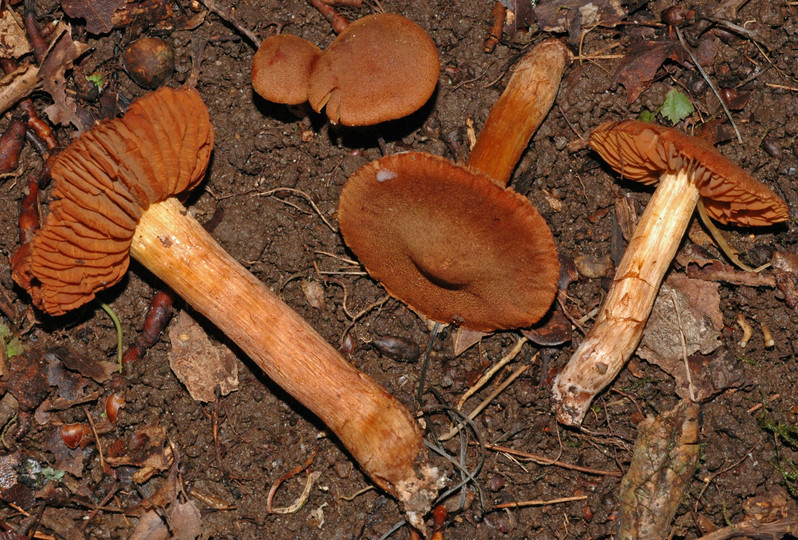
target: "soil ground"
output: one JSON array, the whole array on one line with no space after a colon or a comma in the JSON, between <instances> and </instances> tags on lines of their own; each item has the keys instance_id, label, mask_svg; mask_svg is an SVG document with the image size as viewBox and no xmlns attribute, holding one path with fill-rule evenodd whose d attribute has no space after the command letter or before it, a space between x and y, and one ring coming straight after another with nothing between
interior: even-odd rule
<instances>
[{"instance_id":1,"label":"soil ground","mask_svg":"<svg viewBox=\"0 0 798 540\"><path fill-rule=\"evenodd\" d=\"M276 292L334 345L350 330L356 348L348 358L416 412L420 365L383 355L368 343L381 336L400 336L425 347L430 334L427 324L401 303L391 298L352 322L351 316L386 297L381 285L341 261L354 256L301 195L275 188L301 189L332 224L343 183L357 168L381 155L375 136L385 137L388 154L411 149L462 159L467 156L469 121L477 132L507 82L512 64L529 45L551 35L541 30L515 40L506 36L491 55L482 51L494 3L487 0L431 1L381 0L380 8L407 16L427 30L440 51L441 72L437 91L427 107L409 119L372 130L334 129L315 113L306 121L254 94L248 81L253 47L213 13L198 28L161 34L175 49L178 68L167 84L179 87L191 73L191 44L198 39L213 39L204 50L197 88L209 107L217 142L206 180L188 204L200 222L214 221L213 235L227 251ZM239 389L211 405L194 401L169 367L167 332L142 360L128 365L117 387L126 389L126 403L110 433L99 435L102 446L146 427L161 426L175 451L186 490L203 494L201 532L204 538L383 538L402 518L396 503L371 485L335 439L324 434L324 426L261 374L247 358L238 354ZM727 123L718 100L693 68L667 60L634 103L627 103L627 88L613 81L616 70L635 35L653 38L668 33L659 16L671 1L621 3L628 12L618 26L587 26L573 35L559 34L582 59L569 66L553 109L532 140L509 185L531 200L549 224L563 257L601 259L612 254L612 241L617 238L616 199L625 195L640 214L652 190L620 180L577 142L599 124L656 110L673 87L687 94L697 110L692 123L714 118ZM778 289L721 284L722 347L748 382L741 388L725 390L702 405L699 463L673 524L673 537L690 538L743 519L746 499L786 488L796 475L797 451L765 426L798 426L797 316ZM559 428L551 412L551 376L565 364L583 335L575 329L569 342L550 348L529 344L499 378L526 362L531 367L490 403L476 421L482 440L604 471L627 470L641 417L669 410L678 402L672 377L637 356L595 403L581 430ZM784 196L791 208L798 208L798 63L798 8L790 2L748 1L731 22L757 31L768 41L770 51L746 38L712 39L717 49L707 75L723 87L751 93L743 108L731 112L744 142L730 138L720 145L721 151ZM610 538L618 529L620 479L524 461L496 451L484 451L485 462L469 494L466 509L452 514L443 538ZM131 508L168 481L166 470L138 487L121 473L116 479L102 469L93 440L77 459L81 464L61 481L62 501L47 508L42 532L65 538L73 526L92 538L129 538L138 520L116 511L91 511L113 489L117 490L107 507ZM65 345L94 360L114 361L117 337L108 316L94 302L69 318L5 321L28 330L21 338L33 349L46 352ZM455 404L482 371L505 355L519 337L511 331L490 335L458 357L453 356L452 332L446 331L434 342L426 381L444 403ZM269 36L277 25L324 47L335 38L328 22L304 0L227 0L241 25ZM23 177L0 182L0 282L21 314L30 305L27 295L11 279L8 258L19 242L16 221L26 176L41 169L41 156L28 146L22 152ZM132 99L145 93L129 79L119 62L119 51L148 29L123 28L101 36L82 35L76 20L77 37L93 46L82 66L86 73L101 72L113 90ZM141 331L148 302L161 285L135 262L124 280L100 296L119 315L127 344ZM752 266L768 262L774 250L796 252L798 237L795 221L763 231L723 230ZM308 470L321 473L303 507L290 514L267 514L266 494L279 477L315 456ZM58 429L53 421L42 425L28 417L25 431L12 424L2 443L48 467L56 466L50 439ZM608 280L581 276L567 289L566 309L578 320L600 303ZM302 473L285 482L275 494L276 506L290 505L302 492L306 476ZM583 500L504 510L492 509L498 503L583 496ZM322 284L324 307L311 307L301 285L308 279ZM36 6L41 22L63 17L58 3L49 1ZM0 518L14 528L29 523L16 509L2 504ZM742 350L738 313L755 327L751 342ZM81 406L56 413L60 422L84 422ZM362 8L343 8L352 20L375 10L368 1ZM771 330L776 344L765 348L761 324ZM75 129L61 126L55 132L64 145ZM467 410L490 393L490 384L467 403ZM694 7L708 10L718 3L701 0ZM47 95L36 94L37 107L47 106ZM453 141L464 149L464 155L452 156ZM694 20L682 28L689 35L698 23ZM430 391L423 404L438 403ZM408 538L407 527L391 537ZM206 326L215 341L225 339ZM456 453L456 437L446 448Z\"/></svg>"}]
</instances>

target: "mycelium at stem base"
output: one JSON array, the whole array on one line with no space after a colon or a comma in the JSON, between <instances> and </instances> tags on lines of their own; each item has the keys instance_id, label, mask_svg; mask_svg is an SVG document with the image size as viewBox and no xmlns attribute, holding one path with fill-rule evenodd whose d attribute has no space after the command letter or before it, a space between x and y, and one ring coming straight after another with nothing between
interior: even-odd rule
<instances>
[{"instance_id":1,"label":"mycelium at stem base","mask_svg":"<svg viewBox=\"0 0 798 540\"><path fill-rule=\"evenodd\" d=\"M186 210L175 198L151 205L144 213L136 229L130 251L132 256L161 279L195 309L209 319L245 352L272 380L315 414L335 433L362 468L377 484L400 500L413 525L423 529L422 514L428 510L439 486L437 470L426 465L426 457L419 428L405 407L373 380L353 367L297 314L289 308L267 287L224 251L196 221L186 215Z\"/></svg>"},{"instance_id":2,"label":"mycelium at stem base","mask_svg":"<svg viewBox=\"0 0 798 540\"><path fill-rule=\"evenodd\" d=\"M699 191L686 169L674 174L665 174L660 177L660 183L641 218L616 272L613 282L593 326L566 366L555 379L553 391L558 422L568 425L577 425L581 423L592 401L617 375L638 346L663 278L677 251L699 198Z\"/></svg>"}]
</instances>

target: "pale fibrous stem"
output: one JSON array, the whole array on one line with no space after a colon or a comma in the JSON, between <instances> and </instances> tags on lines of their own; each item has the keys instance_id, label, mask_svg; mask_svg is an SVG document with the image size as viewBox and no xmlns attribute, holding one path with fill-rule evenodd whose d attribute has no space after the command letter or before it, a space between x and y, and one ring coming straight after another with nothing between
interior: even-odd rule
<instances>
[{"instance_id":1,"label":"pale fibrous stem","mask_svg":"<svg viewBox=\"0 0 798 540\"><path fill-rule=\"evenodd\" d=\"M615 277L594 324L568 363L555 379L553 390L557 419L565 425L577 425L581 423L593 399L612 382L637 348L663 279L677 251L699 199L699 191L689 174L684 171L662 175L658 186L640 220L616 272Z\"/></svg>"}]
</instances>

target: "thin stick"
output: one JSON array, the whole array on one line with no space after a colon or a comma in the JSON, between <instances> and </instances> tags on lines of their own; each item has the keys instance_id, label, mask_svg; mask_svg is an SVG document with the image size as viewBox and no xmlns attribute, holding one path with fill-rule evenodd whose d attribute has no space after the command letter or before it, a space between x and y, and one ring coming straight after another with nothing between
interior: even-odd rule
<instances>
[{"instance_id":1,"label":"thin stick","mask_svg":"<svg viewBox=\"0 0 798 540\"><path fill-rule=\"evenodd\" d=\"M483 386L502 368L516 357L520 351L523 345L527 341L527 337L520 337L517 341L513 348L497 363L492 367L470 388L466 391L457 404L457 410L462 410L462 407L467 399L477 392Z\"/></svg>"},{"instance_id":2,"label":"thin stick","mask_svg":"<svg viewBox=\"0 0 798 540\"><path fill-rule=\"evenodd\" d=\"M773 88L786 90L798 92L798 87L788 86L772 83L766 83L766 86Z\"/></svg>"},{"instance_id":3,"label":"thin stick","mask_svg":"<svg viewBox=\"0 0 798 540\"><path fill-rule=\"evenodd\" d=\"M708 84L718 99L726 115L736 134L738 141L742 144L743 140L739 131L733 119L730 111L721 97L717 88L688 47L681 32L678 27L674 27L676 31L677 36L682 47L691 59L696 68Z\"/></svg>"},{"instance_id":4,"label":"thin stick","mask_svg":"<svg viewBox=\"0 0 798 540\"><path fill-rule=\"evenodd\" d=\"M316 204L308 194L298 189L286 187L279 187L268 191L257 193L256 196L271 196L278 192L285 191L303 197L315 212L332 232L336 233L338 232L337 228L330 223L324 216ZM288 205L289 203L285 201L280 200Z\"/></svg>"},{"instance_id":5,"label":"thin stick","mask_svg":"<svg viewBox=\"0 0 798 540\"><path fill-rule=\"evenodd\" d=\"M671 289L671 300L673 304L675 313L676 315L684 362L688 384L689 393L691 402L695 403L697 401L694 389L691 370L689 364L687 350L687 346L680 314L675 291Z\"/></svg>"},{"instance_id":6,"label":"thin stick","mask_svg":"<svg viewBox=\"0 0 798 540\"><path fill-rule=\"evenodd\" d=\"M424 389L427 371L430 355L436 339L442 326L440 322L436 322L430 335L424 354L419 378L417 398L420 403L423 398Z\"/></svg>"},{"instance_id":7,"label":"thin stick","mask_svg":"<svg viewBox=\"0 0 798 540\"><path fill-rule=\"evenodd\" d=\"M87 418L90 425L97 445L98 455L102 471L105 472L107 471L106 463L104 457L102 448L96 428L94 421L86 406L81 406L82 409Z\"/></svg>"},{"instance_id":8,"label":"thin stick","mask_svg":"<svg viewBox=\"0 0 798 540\"><path fill-rule=\"evenodd\" d=\"M575 465L557 460L552 460L542 455L530 453L499 445L488 443L484 445L486 449L497 451L531 460L540 465L545 466L553 466L581 472L594 475L601 476L621 477L624 475L619 471L608 471Z\"/></svg>"},{"instance_id":9,"label":"thin stick","mask_svg":"<svg viewBox=\"0 0 798 540\"><path fill-rule=\"evenodd\" d=\"M271 487L268 493L266 501L266 513L291 513L284 510L291 507L279 508L272 508L273 497L281 484L309 467L313 462L318 452L318 447L315 447L311 456L302 464L292 469L278 478ZM313 484L310 480L306 486L306 490L309 484ZM312 473L308 478L309 481Z\"/></svg>"},{"instance_id":10,"label":"thin stick","mask_svg":"<svg viewBox=\"0 0 798 540\"><path fill-rule=\"evenodd\" d=\"M239 22L228 12L219 7L214 0L200 0L210 11L214 13L227 23L234 27L234 28L251 42L256 48L260 48L261 41L259 37Z\"/></svg>"},{"instance_id":11,"label":"thin stick","mask_svg":"<svg viewBox=\"0 0 798 540\"><path fill-rule=\"evenodd\" d=\"M529 364L525 364L516 369L512 374L487 397L470 413L466 416L469 420L473 420L477 415L481 413L488 404L503 391L516 379L526 371L530 366ZM465 425L462 421L443 436L439 437L439 441L445 441L450 439L458 433ZM537 353L533 359L537 357Z\"/></svg>"},{"instance_id":12,"label":"thin stick","mask_svg":"<svg viewBox=\"0 0 798 540\"><path fill-rule=\"evenodd\" d=\"M514 502L502 503L491 507L494 509L516 508L532 506L543 506L576 501L585 500L589 497L585 495L579 496L565 497L548 500L531 500Z\"/></svg>"}]
</instances>

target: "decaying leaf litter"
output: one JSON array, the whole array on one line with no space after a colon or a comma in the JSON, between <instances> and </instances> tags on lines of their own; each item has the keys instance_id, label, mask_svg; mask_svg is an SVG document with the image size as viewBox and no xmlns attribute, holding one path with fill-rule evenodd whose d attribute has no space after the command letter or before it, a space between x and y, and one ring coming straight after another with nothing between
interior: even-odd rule
<instances>
[{"instance_id":1,"label":"decaying leaf litter","mask_svg":"<svg viewBox=\"0 0 798 540\"><path fill-rule=\"evenodd\" d=\"M599 123L650 114L665 125L675 110L663 108L668 92L678 89L695 109L678 126L689 133L706 126L722 152L796 206L796 139L795 6L756 2L700 3L663 15L670 2L573 2L559 10L545 2L535 8L538 24L523 36L513 20L492 53L484 53L494 3L380 3L383 10L407 16L427 30L440 51L441 75L434 100L413 117L374 132L329 127L319 115L300 121L285 108L256 98L249 88L249 66L254 50L235 28L251 29L261 40L279 28L323 46L335 38L329 24L306 2L251 2L195 4L127 3L124 10L65 18L81 2L36 2L34 14L41 29L62 18L70 24L67 42L91 46L82 56L61 44L60 61L46 75L53 85L31 95L40 117L59 123L54 132L62 147L90 114L114 112L145 91L130 81L120 63L121 52L140 35L164 37L175 49L176 71L167 84L175 87L194 77L216 128L214 157L202 192L187 202L195 215L235 258L274 290L330 342L343 347L351 361L415 411L422 408L415 396L421 369L404 355L381 354L375 344L393 335L425 348L430 334L424 322L367 278L333 229L340 188L358 167L381 156L376 136L383 135L389 154L411 149L466 160L470 131L477 134L527 46L553 36L564 40L575 55L551 111L512 176L509 186L528 197L550 226L562 260L619 262L630 215L642 215L650 192L618 179L582 143ZM476 484L450 498L442 537L597 537L616 533L624 499L617 474L628 471L640 421L674 409L682 396L702 398L697 463L671 527L675 535L725 537L736 522L742 529L763 523L779 537L795 522L796 418L793 368L796 314L795 234L792 224L765 230L721 230L749 268L773 261L773 267L757 274L734 268L694 219L670 273L701 281L706 287L673 286L657 300L658 333L672 336L665 349L652 336L646 362L636 356L591 407L580 430L558 428L551 413L550 383L590 327L612 267L601 263L584 274L562 279L557 305L572 323L571 343L546 347L523 342L510 332L489 335L457 357L452 354L454 329L445 329L432 345L424 405L435 413L424 420L430 433L445 434L461 417L445 415L438 406L455 405L492 365L507 357L506 365L461 406L469 413L513 374L517 375L473 420L486 450ZM2 184L2 253L0 306L9 331L3 340L5 352L26 345L25 360L10 358L2 409L12 482L1 494L24 511L7 506L2 520L22 532L33 529L66 537L123 537L166 528L217 535L255 537L381 537L402 519L395 501L373 489L334 438L318 435L324 427L239 356L239 390L208 404L195 403L167 366L173 338L168 332L139 360L100 384L75 357L110 363L116 361L116 334L108 316L94 303L68 322L35 316L23 291L13 285L6 260L20 240L16 217L31 174L39 174L41 153L28 144ZM123 282L101 296L120 317L126 344L134 344L159 283L136 265ZM727 103L741 142L706 80L679 47L681 37ZM719 334L716 349L687 341L711 327ZM60 425L83 425L81 438L68 449ZM379 8L366 5L338 8L352 21ZM267 514L264 495L274 485L270 508L300 507L288 514ZM104 82L98 101L91 101L84 78ZM699 292L715 283L720 297L717 308ZM115 15L132 24L103 34ZM456 456L463 441L455 436L443 446ZM479 456L470 445L465 466L474 468ZM442 461L453 479L462 473ZM523 12L516 2L508 2L511 13ZM225 339L206 324L213 339Z\"/></svg>"}]
</instances>

